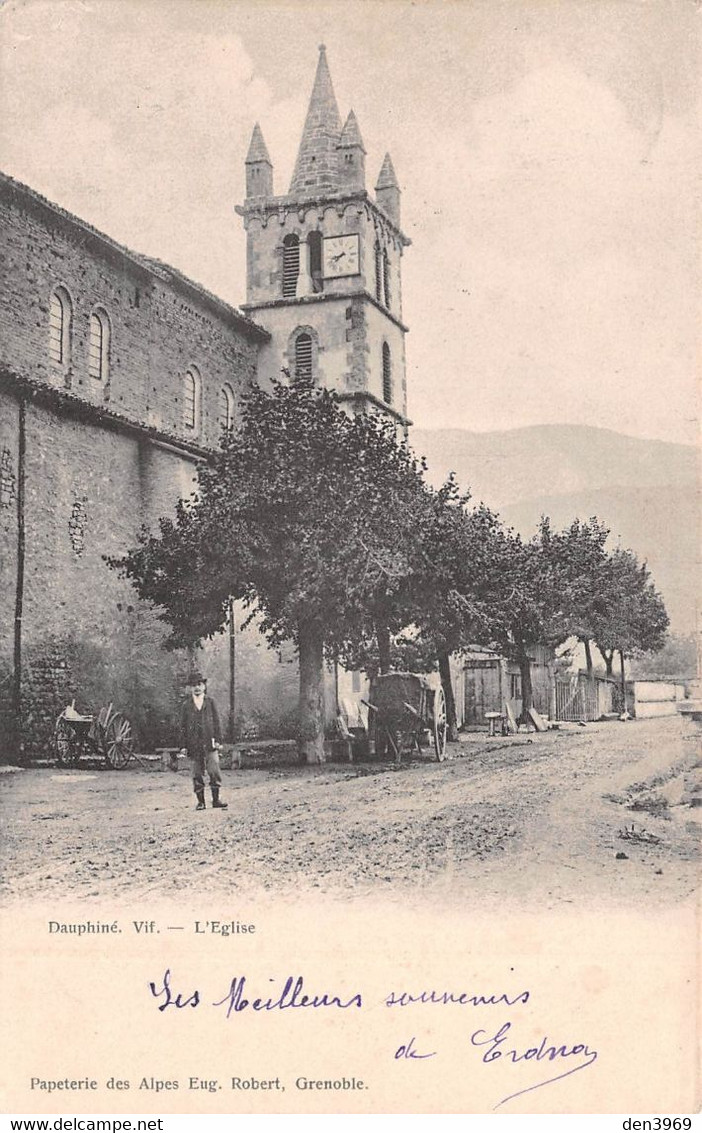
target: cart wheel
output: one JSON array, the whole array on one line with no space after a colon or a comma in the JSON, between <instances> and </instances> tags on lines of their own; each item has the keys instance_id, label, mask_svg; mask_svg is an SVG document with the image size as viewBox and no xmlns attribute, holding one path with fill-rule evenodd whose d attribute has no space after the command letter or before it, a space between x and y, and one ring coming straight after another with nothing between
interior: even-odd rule
<instances>
[{"instance_id":1,"label":"cart wheel","mask_svg":"<svg viewBox=\"0 0 702 1133\"><path fill-rule=\"evenodd\" d=\"M447 723L446 703L443 689L440 685L434 694L433 720L432 725L435 754L438 761L443 761L446 753Z\"/></svg>"},{"instance_id":2,"label":"cart wheel","mask_svg":"<svg viewBox=\"0 0 702 1133\"><path fill-rule=\"evenodd\" d=\"M56 758L58 764L64 766L75 766L79 760L82 746L79 740L62 714L56 720L53 736L53 747Z\"/></svg>"},{"instance_id":3,"label":"cart wheel","mask_svg":"<svg viewBox=\"0 0 702 1133\"><path fill-rule=\"evenodd\" d=\"M104 731L103 744L105 759L108 765L114 769L121 769L125 767L133 755L134 749L134 738L129 720L117 711L110 718Z\"/></svg>"}]
</instances>

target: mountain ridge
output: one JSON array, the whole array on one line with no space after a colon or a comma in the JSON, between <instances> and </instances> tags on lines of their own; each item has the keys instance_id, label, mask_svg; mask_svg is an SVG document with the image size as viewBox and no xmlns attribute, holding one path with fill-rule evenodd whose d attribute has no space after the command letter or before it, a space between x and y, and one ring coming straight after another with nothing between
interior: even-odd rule
<instances>
[{"instance_id":1,"label":"mountain ridge","mask_svg":"<svg viewBox=\"0 0 702 1133\"><path fill-rule=\"evenodd\" d=\"M413 430L410 439L415 452L425 454L430 482L440 484L452 470L462 490L470 490L473 502L483 502L498 512L505 523L527 538L535 532L541 514L549 515L555 527L563 527L574 519L596 516L611 530L610 547L620 543L648 562L655 583L666 601L673 633L691 632L696 622L699 532L698 478L695 446L673 442L638 438L591 426L543 425L480 434L463 429Z\"/></svg>"}]
</instances>

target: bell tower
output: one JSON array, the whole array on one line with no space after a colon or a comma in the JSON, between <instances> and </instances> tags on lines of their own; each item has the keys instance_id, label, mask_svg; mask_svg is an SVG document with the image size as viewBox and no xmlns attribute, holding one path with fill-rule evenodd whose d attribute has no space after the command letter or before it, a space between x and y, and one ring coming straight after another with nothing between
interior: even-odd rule
<instances>
[{"instance_id":1,"label":"bell tower","mask_svg":"<svg viewBox=\"0 0 702 1133\"><path fill-rule=\"evenodd\" d=\"M260 126L256 123L246 161L246 201L236 210L243 218L247 236L247 301L242 309L270 332L271 340L260 350L259 380L305 380L334 389L352 413L382 411L406 429L405 336L407 329L402 320L401 257L410 242L400 228L400 190L389 153L384 158L373 197L365 186L366 150L353 109L342 126L325 50L321 45L314 83L289 191L276 197L273 187L273 168Z\"/></svg>"}]
</instances>

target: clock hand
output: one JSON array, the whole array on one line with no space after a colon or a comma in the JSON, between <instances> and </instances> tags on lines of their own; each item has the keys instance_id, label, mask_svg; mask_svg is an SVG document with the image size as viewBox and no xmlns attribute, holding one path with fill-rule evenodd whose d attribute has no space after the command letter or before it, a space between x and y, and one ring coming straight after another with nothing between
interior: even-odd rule
<instances>
[{"instance_id":1,"label":"clock hand","mask_svg":"<svg viewBox=\"0 0 702 1133\"><path fill-rule=\"evenodd\" d=\"M332 257L332 262L335 263L337 262L346 255L346 251L342 251L342 252Z\"/></svg>"}]
</instances>

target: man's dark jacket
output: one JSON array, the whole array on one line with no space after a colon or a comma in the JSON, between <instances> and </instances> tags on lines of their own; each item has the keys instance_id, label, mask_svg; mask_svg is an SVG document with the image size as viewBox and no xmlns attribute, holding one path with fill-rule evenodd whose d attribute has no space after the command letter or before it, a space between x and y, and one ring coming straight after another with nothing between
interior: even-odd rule
<instances>
[{"instance_id":1,"label":"man's dark jacket","mask_svg":"<svg viewBox=\"0 0 702 1133\"><path fill-rule=\"evenodd\" d=\"M213 749L212 741L221 742L221 730L217 709L214 701L205 695L202 707L199 712L194 703L192 696L188 696L182 705L180 719L180 737L181 747L186 748L191 756L200 755Z\"/></svg>"}]
</instances>

